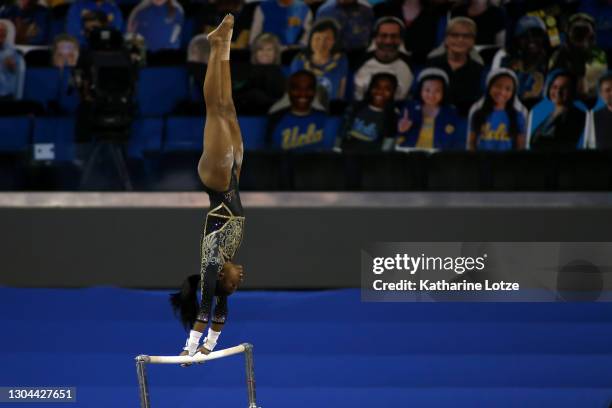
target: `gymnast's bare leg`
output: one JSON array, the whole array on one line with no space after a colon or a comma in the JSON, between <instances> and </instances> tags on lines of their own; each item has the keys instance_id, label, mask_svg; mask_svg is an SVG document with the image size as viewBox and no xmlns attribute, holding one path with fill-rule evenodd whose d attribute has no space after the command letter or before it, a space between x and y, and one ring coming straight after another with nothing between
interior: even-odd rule
<instances>
[{"instance_id":1,"label":"gymnast's bare leg","mask_svg":"<svg viewBox=\"0 0 612 408\"><path fill-rule=\"evenodd\" d=\"M225 191L229 186L232 167L235 161L237 174L239 175L242 162L243 150L242 138L232 97L232 91L229 56L234 17L229 13L217 28L208 35L211 49L203 90L207 113L204 131L204 150L198 165L199 176L205 185L217 191Z\"/></svg>"}]
</instances>

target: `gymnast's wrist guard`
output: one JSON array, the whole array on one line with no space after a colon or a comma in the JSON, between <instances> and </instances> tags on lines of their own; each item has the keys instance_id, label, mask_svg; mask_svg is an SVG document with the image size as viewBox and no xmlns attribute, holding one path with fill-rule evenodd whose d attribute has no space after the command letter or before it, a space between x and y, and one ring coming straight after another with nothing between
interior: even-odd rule
<instances>
[{"instance_id":1,"label":"gymnast's wrist guard","mask_svg":"<svg viewBox=\"0 0 612 408\"><path fill-rule=\"evenodd\" d=\"M204 340L203 345L207 350L212 351L213 351L216 346L217 342L214 342L208 339L208 337L207 336Z\"/></svg>"},{"instance_id":2,"label":"gymnast's wrist guard","mask_svg":"<svg viewBox=\"0 0 612 408\"><path fill-rule=\"evenodd\" d=\"M200 339L202 335L202 333L197 331L192 330L191 329L189 338L186 341L186 343L183 349L184 351L188 351L188 355L191 356L195 355L196 352L199 346Z\"/></svg>"},{"instance_id":3,"label":"gymnast's wrist guard","mask_svg":"<svg viewBox=\"0 0 612 408\"><path fill-rule=\"evenodd\" d=\"M213 351L217 344L217 341L220 335L220 332L213 331L212 329L208 329L207 337L205 337L203 346L210 351Z\"/></svg>"}]
</instances>

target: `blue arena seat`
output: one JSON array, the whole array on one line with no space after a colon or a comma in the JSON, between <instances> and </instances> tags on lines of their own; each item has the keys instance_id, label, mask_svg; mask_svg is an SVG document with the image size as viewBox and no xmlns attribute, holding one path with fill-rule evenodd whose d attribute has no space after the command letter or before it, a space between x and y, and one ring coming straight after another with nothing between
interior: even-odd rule
<instances>
[{"instance_id":1,"label":"blue arena seat","mask_svg":"<svg viewBox=\"0 0 612 408\"><path fill-rule=\"evenodd\" d=\"M190 40L196 35L197 35L196 30L196 25L195 18L185 15L182 31L181 44L181 49L187 49L189 45Z\"/></svg>"},{"instance_id":2,"label":"blue arena seat","mask_svg":"<svg viewBox=\"0 0 612 408\"><path fill-rule=\"evenodd\" d=\"M37 118L34 123L33 141L34 159L39 160L61 162L69 162L75 160L75 145L74 141L75 133L75 122L74 118L68 117L56 117L54 118Z\"/></svg>"},{"instance_id":3,"label":"blue arena seat","mask_svg":"<svg viewBox=\"0 0 612 408\"><path fill-rule=\"evenodd\" d=\"M242 116L238 118L245 150L257 150L265 148L265 143L267 119L264 115L263 117L257 116Z\"/></svg>"},{"instance_id":4,"label":"blue arena seat","mask_svg":"<svg viewBox=\"0 0 612 408\"><path fill-rule=\"evenodd\" d=\"M128 146L128 156L131 158L143 158L143 154L146 152L159 152L162 146L163 132L163 118L142 118L135 121L132 127L132 131Z\"/></svg>"},{"instance_id":5,"label":"blue arena seat","mask_svg":"<svg viewBox=\"0 0 612 408\"><path fill-rule=\"evenodd\" d=\"M204 121L203 117L169 117L166 121L166 131L162 146L163 152L182 151L201 151L203 146L203 131Z\"/></svg>"},{"instance_id":6,"label":"blue arena seat","mask_svg":"<svg viewBox=\"0 0 612 408\"><path fill-rule=\"evenodd\" d=\"M167 118L165 137L163 144L163 151L177 151L202 150L203 137L204 119L196 116L190 117L172 116ZM239 124L241 129L245 150L255 150L264 148L267 122L267 117L250 116L238 117Z\"/></svg>"},{"instance_id":7,"label":"blue arena seat","mask_svg":"<svg viewBox=\"0 0 612 408\"><path fill-rule=\"evenodd\" d=\"M165 115L171 113L177 104L188 97L188 75L185 67L148 67L140 70L137 86L137 101L141 116L156 116Z\"/></svg>"},{"instance_id":8,"label":"blue arena seat","mask_svg":"<svg viewBox=\"0 0 612 408\"><path fill-rule=\"evenodd\" d=\"M153 183L154 190L159 191L201 191L203 187L198 174L198 162L200 158L200 152L192 151L169 151L163 153L160 157Z\"/></svg>"},{"instance_id":9,"label":"blue arena seat","mask_svg":"<svg viewBox=\"0 0 612 408\"><path fill-rule=\"evenodd\" d=\"M0 117L0 144L0 152L22 152L27 150L30 142L32 124L30 117Z\"/></svg>"},{"instance_id":10,"label":"blue arena seat","mask_svg":"<svg viewBox=\"0 0 612 408\"><path fill-rule=\"evenodd\" d=\"M57 68L49 67L43 67L39 68L30 68L26 69L24 92L23 98L27 100L33 100L41 103L46 106L51 101L57 100L59 96L60 84L60 74Z\"/></svg>"},{"instance_id":11,"label":"blue arena seat","mask_svg":"<svg viewBox=\"0 0 612 408\"><path fill-rule=\"evenodd\" d=\"M342 123L342 117L330 116L327 120L325 126L323 139L322 144L320 148L324 150L328 149L330 150L334 147L336 139L341 127Z\"/></svg>"}]
</instances>

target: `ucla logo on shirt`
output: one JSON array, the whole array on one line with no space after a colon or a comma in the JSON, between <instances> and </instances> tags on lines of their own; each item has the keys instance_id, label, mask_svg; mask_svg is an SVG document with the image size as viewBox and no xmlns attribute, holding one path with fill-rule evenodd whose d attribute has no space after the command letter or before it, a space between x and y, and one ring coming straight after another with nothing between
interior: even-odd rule
<instances>
[{"instance_id":1,"label":"ucla logo on shirt","mask_svg":"<svg viewBox=\"0 0 612 408\"><path fill-rule=\"evenodd\" d=\"M375 123L367 123L363 120L359 118L355 118L350 134L350 135L356 139L370 142L374 141L378 138L378 134L377 129Z\"/></svg>"},{"instance_id":2,"label":"ucla logo on shirt","mask_svg":"<svg viewBox=\"0 0 612 408\"><path fill-rule=\"evenodd\" d=\"M451 124L447 124L445 128L445 132L448 134L450 134L454 133L455 129L455 127Z\"/></svg>"},{"instance_id":3,"label":"ucla logo on shirt","mask_svg":"<svg viewBox=\"0 0 612 408\"><path fill-rule=\"evenodd\" d=\"M288 27L300 27L302 24L302 22L300 18L296 16L290 16L288 19Z\"/></svg>"},{"instance_id":4,"label":"ucla logo on shirt","mask_svg":"<svg viewBox=\"0 0 612 408\"><path fill-rule=\"evenodd\" d=\"M496 129L492 130L489 122L482 126L481 139L485 140L502 141L511 141L508 131L505 123L500 123Z\"/></svg>"},{"instance_id":5,"label":"ucla logo on shirt","mask_svg":"<svg viewBox=\"0 0 612 408\"><path fill-rule=\"evenodd\" d=\"M317 129L316 124L312 123L308 127L305 133L300 133L300 127L296 126L282 130L282 149L292 149L314 144L321 142L323 138L323 129Z\"/></svg>"}]
</instances>

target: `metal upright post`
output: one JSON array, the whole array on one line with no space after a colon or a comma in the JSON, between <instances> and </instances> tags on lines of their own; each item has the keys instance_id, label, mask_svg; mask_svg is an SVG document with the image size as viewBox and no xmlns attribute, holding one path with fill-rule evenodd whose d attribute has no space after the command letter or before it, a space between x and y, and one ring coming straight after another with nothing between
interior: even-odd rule
<instances>
[{"instance_id":1,"label":"metal upright post","mask_svg":"<svg viewBox=\"0 0 612 408\"><path fill-rule=\"evenodd\" d=\"M253 346L248 343L242 344L245 348L244 354L245 352L246 374L247 382L248 400L249 404L248 408L258 408L256 404L255 376L254 372L253 353Z\"/></svg>"},{"instance_id":2,"label":"metal upright post","mask_svg":"<svg viewBox=\"0 0 612 408\"><path fill-rule=\"evenodd\" d=\"M149 356L141 355L136 358L136 365L139 384L139 391L141 404L141 408L150 408L150 402L149 398L147 381L146 370L146 366Z\"/></svg>"}]
</instances>

